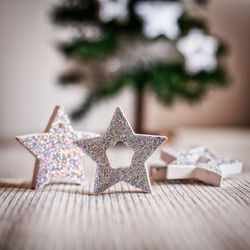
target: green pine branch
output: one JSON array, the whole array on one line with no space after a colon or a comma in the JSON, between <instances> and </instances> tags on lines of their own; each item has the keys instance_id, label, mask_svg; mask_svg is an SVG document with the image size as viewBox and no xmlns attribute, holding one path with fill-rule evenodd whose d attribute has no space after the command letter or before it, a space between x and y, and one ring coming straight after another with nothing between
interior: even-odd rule
<instances>
[{"instance_id":1,"label":"green pine branch","mask_svg":"<svg viewBox=\"0 0 250 250\"><path fill-rule=\"evenodd\" d=\"M111 34L106 34L99 39L95 41L89 41L82 38L79 38L70 42L62 43L59 46L60 51L65 55L68 57L76 57L83 60L95 59L99 59L113 52L117 45L116 36L115 36Z\"/></svg>"},{"instance_id":2,"label":"green pine branch","mask_svg":"<svg viewBox=\"0 0 250 250\"><path fill-rule=\"evenodd\" d=\"M226 86L226 75L223 69L219 67L213 71L209 72L203 71L193 75L189 75L183 67L182 64L159 64L148 70L139 69L133 72L123 74L110 83L104 84L90 93L88 97L72 114L72 119L78 119L85 115L91 108L95 104L101 101L101 100L109 98L117 94L126 87L131 87L137 91L143 91L147 88L153 90L159 100L166 104L172 104L177 98L181 98L191 102L199 100L207 91L208 87L212 85L217 86Z\"/></svg>"},{"instance_id":3,"label":"green pine branch","mask_svg":"<svg viewBox=\"0 0 250 250\"><path fill-rule=\"evenodd\" d=\"M96 1L71 1L67 0L69 1L64 1L64 3L56 6L52 9L51 14L52 20L54 24L62 26L73 25L81 24L84 22L96 21L96 15L97 3L94 2Z\"/></svg>"},{"instance_id":4,"label":"green pine branch","mask_svg":"<svg viewBox=\"0 0 250 250\"><path fill-rule=\"evenodd\" d=\"M59 76L58 82L62 85L66 86L67 85L78 84L83 78L84 80L84 76L81 72L77 71L72 71L74 72L66 72Z\"/></svg>"}]
</instances>

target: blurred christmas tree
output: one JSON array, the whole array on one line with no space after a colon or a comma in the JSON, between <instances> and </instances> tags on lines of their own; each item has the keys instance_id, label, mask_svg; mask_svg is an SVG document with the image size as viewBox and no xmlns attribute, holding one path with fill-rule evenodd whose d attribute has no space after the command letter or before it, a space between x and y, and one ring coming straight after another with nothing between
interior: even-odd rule
<instances>
[{"instance_id":1,"label":"blurred christmas tree","mask_svg":"<svg viewBox=\"0 0 250 250\"><path fill-rule=\"evenodd\" d=\"M92 105L105 98L113 96L120 92L125 87L130 86L134 88L137 94L136 117L136 131L140 132L141 128L143 93L146 89L152 90L161 102L171 104L175 99L180 98L192 101L200 99L211 85L225 85L225 74L219 62L219 58L225 50L221 41L210 35L204 21L190 13L196 4L205 4L204 0L183 1L177 0L160 1L156 0L147 1L137 0L65 0L53 8L52 15L53 22L57 25L70 28L73 34L70 40L59 44L60 51L73 62L73 66L60 76L60 81L62 85L83 83L89 89L89 95L72 115L73 118L77 119L85 115Z\"/></svg>"}]
</instances>

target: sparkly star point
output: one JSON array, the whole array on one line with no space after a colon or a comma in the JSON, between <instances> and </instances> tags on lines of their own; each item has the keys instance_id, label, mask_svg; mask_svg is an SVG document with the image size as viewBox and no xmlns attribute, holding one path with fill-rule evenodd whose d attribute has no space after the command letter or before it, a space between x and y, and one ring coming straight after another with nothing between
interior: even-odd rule
<instances>
[{"instance_id":1,"label":"sparkly star point","mask_svg":"<svg viewBox=\"0 0 250 250\"><path fill-rule=\"evenodd\" d=\"M35 167L32 182L32 188L41 188L48 184L55 182L65 182L69 183L82 184L84 179L82 160L83 153L72 141L82 138L95 136L90 133L75 132L71 126L70 122L62 106L56 106L44 133L36 134L30 134L16 137L16 139L36 157Z\"/></svg>"},{"instance_id":2,"label":"sparkly star point","mask_svg":"<svg viewBox=\"0 0 250 250\"><path fill-rule=\"evenodd\" d=\"M117 107L110 124L104 136L86 139L81 139L75 142L77 145L96 162L97 166L94 190L94 194L98 194L104 191L110 187L122 181L126 182L135 187L147 193L151 192L150 184L147 171L145 166L145 162L150 156L167 138L163 136L158 136L138 134L134 133L131 127L121 109L122 108ZM133 149L134 153L130 166L126 168L119 168L115 169L110 166L109 160L106 154L107 149L115 145L118 142L122 142Z\"/></svg>"}]
</instances>

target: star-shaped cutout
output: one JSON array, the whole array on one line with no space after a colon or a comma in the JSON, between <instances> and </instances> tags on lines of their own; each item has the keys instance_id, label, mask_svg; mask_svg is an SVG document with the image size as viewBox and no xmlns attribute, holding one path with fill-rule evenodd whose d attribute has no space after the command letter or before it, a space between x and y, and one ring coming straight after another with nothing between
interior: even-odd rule
<instances>
[{"instance_id":1,"label":"star-shaped cutout","mask_svg":"<svg viewBox=\"0 0 250 250\"><path fill-rule=\"evenodd\" d=\"M144 23L144 34L150 38L154 38L160 35L164 35L168 38L172 40L176 39L180 33L179 27L177 22L179 18L183 12L183 8L182 4L176 2L166 1L141 1L136 4L135 9L136 13L143 19Z\"/></svg>"},{"instance_id":2,"label":"star-shaped cutout","mask_svg":"<svg viewBox=\"0 0 250 250\"><path fill-rule=\"evenodd\" d=\"M121 109L117 107L110 124L104 136L94 138L77 140L76 144L97 163L96 176L94 190L94 194L98 194L104 191L110 187L121 181L126 182L145 192L151 192L150 184L147 171L145 166L145 162L149 157L167 138L163 136L158 136L139 134L134 133L131 127ZM134 153L130 166L126 168L121 168L113 169L106 154L106 150L116 144L118 142L122 142L133 149Z\"/></svg>"},{"instance_id":3,"label":"star-shaped cutout","mask_svg":"<svg viewBox=\"0 0 250 250\"><path fill-rule=\"evenodd\" d=\"M218 41L214 37L210 36L204 34L204 32L198 29L192 29L186 36L182 38L178 41L177 46L178 50L184 55L185 59L185 66L187 71L191 73L196 73L202 70L208 71L212 71L217 65L216 54L218 46Z\"/></svg>"},{"instance_id":4,"label":"star-shaped cutout","mask_svg":"<svg viewBox=\"0 0 250 250\"><path fill-rule=\"evenodd\" d=\"M175 179L195 179L206 183L212 185L216 186L220 186L222 182L223 177L235 174L241 173L242 169L242 162L238 160L231 160L226 158L222 158L214 155L205 147L198 147L192 149L188 151L180 152L167 148L161 149L161 158L167 165L159 167L160 166L152 166L150 169L150 176L152 180Z\"/></svg>"},{"instance_id":5,"label":"star-shaped cutout","mask_svg":"<svg viewBox=\"0 0 250 250\"><path fill-rule=\"evenodd\" d=\"M97 136L96 134L81 132L75 132L72 127L68 118L62 106L56 106L44 133L36 134L30 134L16 137L16 139L34 155L36 159L32 182L32 188L41 188L48 184L56 182L62 182L82 184L84 180L84 176L82 160L83 153L72 141L82 138L87 138Z\"/></svg>"}]
</instances>

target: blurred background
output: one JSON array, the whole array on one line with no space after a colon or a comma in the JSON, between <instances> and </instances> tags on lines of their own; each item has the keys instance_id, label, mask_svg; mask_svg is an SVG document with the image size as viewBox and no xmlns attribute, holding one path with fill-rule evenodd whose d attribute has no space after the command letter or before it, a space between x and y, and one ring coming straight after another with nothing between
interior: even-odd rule
<instances>
[{"instance_id":1,"label":"blurred background","mask_svg":"<svg viewBox=\"0 0 250 250\"><path fill-rule=\"evenodd\" d=\"M133 68L141 69L147 73L153 66L154 60L158 60L168 67L179 55L183 68L174 72L177 76L179 71L184 77L180 81L181 87L183 79L193 80L198 79L203 87L205 83L207 88L201 88L201 97L196 100L196 96L187 95L183 92L174 91L168 96L160 93L166 92L165 87L161 90L152 87L156 80L152 78L153 84L143 88L143 99L140 105L141 131L152 132L176 131L174 130L187 127L229 127L246 128L250 126L250 86L249 82L250 76L249 66L250 58L250 0L212 0L205 3L199 4L187 1L174 1L172 20L174 27L169 30L149 30L157 24L149 23L156 19L157 13L148 18L147 7L140 3L136 5L138 19L143 33L134 33L143 36L145 48L140 51L136 40L131 46L132 54L136 52L138 63L132 58L128 63L129 72L134 73ZM81 84L58 84L58 80L76 64L80 57L74 61L70 53L66 56L58 48L58 44L63 41L66 45L73 41L76 30L83 32L77 25L65 25L66 21L62 18L57 21L52 11L61 6L68 1L52 0L35 1L27 0L0 0L0 130L0 138L2 143L13 139L16 135L43 131L55 105L60 104L64 106L68 113L76 114L79 108L93 91L99 91L96 85L100 84L92 79L89 84L80 80ZM104 132L109 123L116 106L121 106L132 125L136 125L138 114L138 95L135 90L136 86L129 83L122 88L109 98L102 99L93 105L86 114L73 121L73 128L97 132ZM201 35L204 31L203 49L210 46L212 55L217 60L207 64L200 70L195 63L189 67L188 60L195 57L189 47L187 39L191 29L185 30L185 24L178 28L177 22L184 12L184 7L177 7L184 2L190 16L195 15L210 29L206 30L198 23ZM115 35L120 25L122 31L126 32L126 18L130 17L129 11L110 5L107 11L101 5L109 5L108 1L100 1L99 13L95 19L103 22L104 31L108 34L112 29ZM221 76L223 84L213 84L212 72L216 71L220 64L227 80ZM227 49L220 60L211 47L214 42L217 46L221 43L225 44ZM111 62L111 70L116 71L125 57L121 56L122 60ZM163 44L164 40L173 45L177 54ZM165 53L171 57L167 62L161 57ZM205 72L203 77L194 78L200 71ZM152 56L146 54L147 58L142 58L150 47ZM99 70L105 70L94 67L94 72L98 77ZM114 83L114 78L108 76L107 81ZM146 41L152 41L154 45L148 45ZM91 24L87 30L91 34L91 28ZM200 58L200 63L207 59ZM163 18L161 22L167 21ZM136 80L136 76L131 81Z\"/></svg>"}]
</instances>

